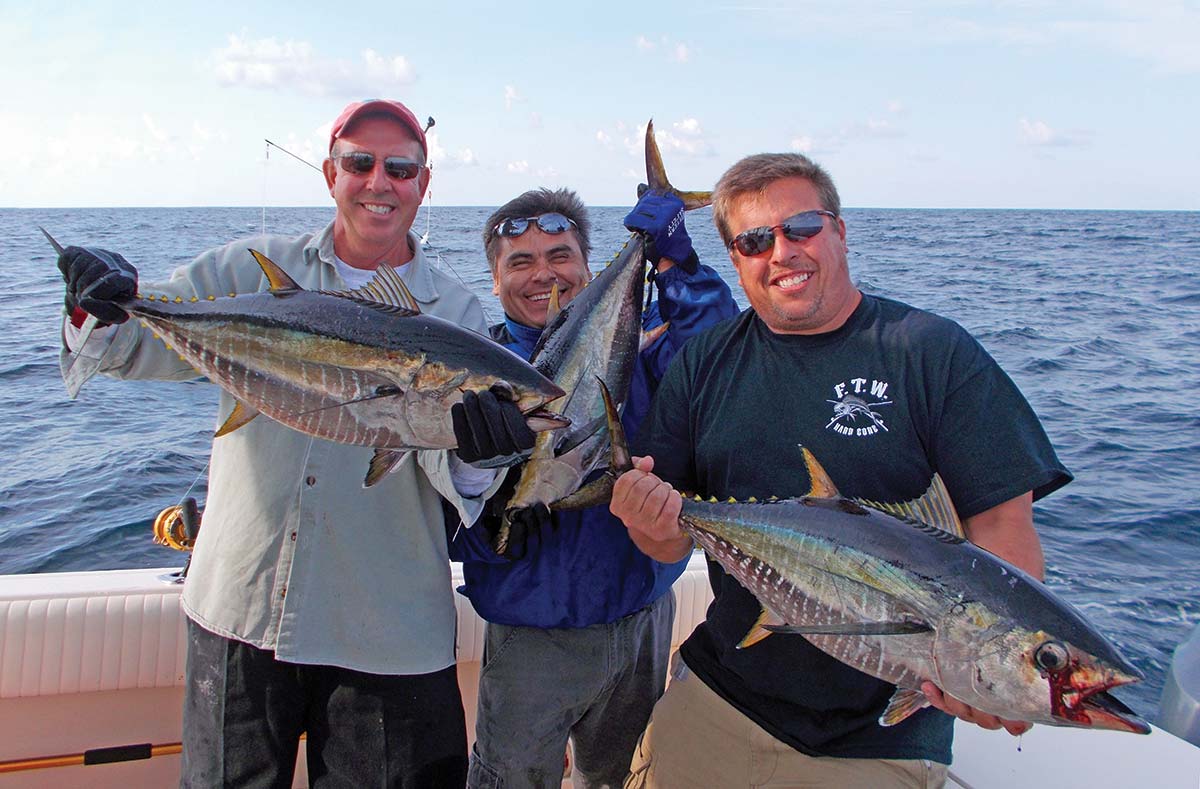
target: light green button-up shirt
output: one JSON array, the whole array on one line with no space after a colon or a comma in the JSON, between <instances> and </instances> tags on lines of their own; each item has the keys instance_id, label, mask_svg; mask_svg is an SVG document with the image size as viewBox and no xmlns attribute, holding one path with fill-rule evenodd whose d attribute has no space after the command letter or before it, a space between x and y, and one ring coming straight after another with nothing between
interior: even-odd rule
<instances>
[{"instance_id":1,"label":"light green button-up shirt","mask_svg":"<svg viewBox=\"0 0 1200 789\"><path fill-rule=\"evenodd\" d=\"M213 443L207 502L183 597L185 612L205 629L273 651L284 661L339 666L379 674L411 674L437 671L454 663L455 610L439 492L457 507L465 523L473 523L486 496L465 500L455 491L446 451L414 452L378 484L368 489L361 487L373 450L315 439L261 416ZM142 294L206 298L267 289L266 279L246 249L258 249L282 267L302 288L338 290L346 288L335 268L331 224L315 236L249 238L209 251L175 272L167 283L141 285ZM415 257L398 270L424 312L485 333L485 318L475 296L427 262L414 235L409 235ZM101 370L119 378L194 379L197 373L133 319L115 331ZM235 403L224 391L215 425L222 424Z\"/></svg>"}]
</instances>

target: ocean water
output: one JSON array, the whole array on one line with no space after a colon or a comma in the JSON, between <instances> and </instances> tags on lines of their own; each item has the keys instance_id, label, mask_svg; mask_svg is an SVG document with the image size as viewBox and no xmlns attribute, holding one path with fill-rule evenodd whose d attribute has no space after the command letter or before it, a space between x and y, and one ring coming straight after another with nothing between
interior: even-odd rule
<instances>
[{"instance_id":1,"label":"ocean water","mask_svg":"<svg viewBox=\"0 0 1200 789\"><path fill-rule=\"evenodd\" d=\"M1077 606L1147 674L1146 683L1118 692L1130 705L1153 720L1171 652L1200 620L1200 289L1200 213L1136 212L846 209L851 269L860 288L938 312L961 323L979 338L1027 395L1076 481L1036 505L1035 520L1046 551L1048 584ZM332 217L332 208L216 208L0 210L0 425L0 574L179 565L184 557L150 542L153 516L189 492L203 500L204 476L215 420L215 387L201 383L118 382L96 377L72 403L60 382L58 356L62 285L51 249L36 228L42 224L64 244L89 244L119 251L140 268L144 282L159 279L206 248L258 232L297 233L319 228ZM415 227L428 235L441 264L479 294L492 321L502 317L487 274L479 232L490 208L439 208L419 216ZM742 306L746 304L705 209L689 216L688 225L702 258L728 278ZM624 239L621 208L594 208L593 267L616 253Z\"/></svg>"}]
</instances>

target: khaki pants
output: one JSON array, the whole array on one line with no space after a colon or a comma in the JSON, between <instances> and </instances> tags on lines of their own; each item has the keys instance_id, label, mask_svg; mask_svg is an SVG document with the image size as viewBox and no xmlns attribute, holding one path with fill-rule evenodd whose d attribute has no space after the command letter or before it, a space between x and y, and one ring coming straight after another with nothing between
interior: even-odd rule
<instances>
[{"instance_id":1,"label":"khaki pants","mask_svg":"<svg viewBox=\"0 0 1200 789\"><path fill-rule=\"evenodd\" d=\"M652 718L635 752L625 789L681 789L751 787L827 787L834 789L897 787L940 788L946 780L947 766L922 760L873 760L807 756L775 738L735 709L692 674L677 653L672 659L672 679L665 694L654 707Z\"/></svg>"}]
</instances>

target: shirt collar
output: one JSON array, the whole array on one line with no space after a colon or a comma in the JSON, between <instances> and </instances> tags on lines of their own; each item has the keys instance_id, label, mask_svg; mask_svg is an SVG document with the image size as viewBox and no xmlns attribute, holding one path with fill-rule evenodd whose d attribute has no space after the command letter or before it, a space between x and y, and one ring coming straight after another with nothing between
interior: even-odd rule
<instances>
[{"instance_id":1,"label":"shirt collar","mask_svg":"<svg viewBox=\"0 0 1200 789\"><path fill-rule=\"evenodd\" d=\"M410 230L407 237L414 256L401 268L405 270L404 281L419 304L430 304L436 301L440 295L435 282L432 265L426 257L418 236ZM335 223L331 220L325 228L311 238L305 248L306 260L313 260L313 255L328 266L334 268L333 228Z\"/></svg>"}]
</instances>

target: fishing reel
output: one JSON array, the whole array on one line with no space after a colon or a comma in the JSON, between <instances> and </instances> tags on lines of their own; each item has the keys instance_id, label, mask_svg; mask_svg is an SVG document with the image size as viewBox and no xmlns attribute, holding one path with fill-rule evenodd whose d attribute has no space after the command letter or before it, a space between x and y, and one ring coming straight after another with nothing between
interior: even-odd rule
<instances>
[{"instance_id":1,"label":"fishing reel","mask_svg":"<svg viewBox=\"0 0 1200 789\"><path fill-rule=\"evenodd\" d=\"M194 498L188 497L179 504L168 507L162 510L155 519L153 527L154 543L187 552L193 550L201 519L201 513Z\"/></svg>"}]
</instances>

